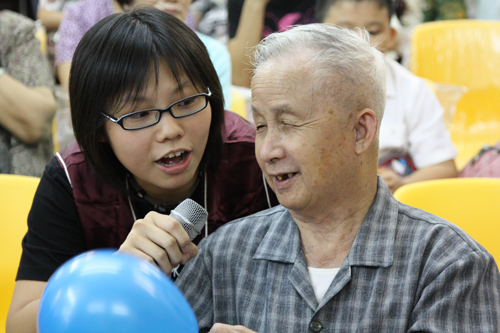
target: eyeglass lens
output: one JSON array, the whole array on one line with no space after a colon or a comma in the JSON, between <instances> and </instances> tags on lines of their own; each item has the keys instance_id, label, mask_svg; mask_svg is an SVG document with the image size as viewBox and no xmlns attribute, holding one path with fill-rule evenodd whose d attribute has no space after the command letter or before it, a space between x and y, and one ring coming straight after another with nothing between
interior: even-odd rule
<instances>
[{"instance_id":1,"label":"eyeglass lens","mask_svg":"<svg viewBox=\"0 0 500 333\"><path fill-rule=\"evenodd\" d=\"M184 117L196 113L205 108L208 102L208 98L204 95L200 95L187 98L176 103L169 108L174 117ZM145 110L132 113L129 115L123 118L123 126L127 129L132 129L144 127L158 122L162 111L156 110Z\"/></svg>"}]
</instances>

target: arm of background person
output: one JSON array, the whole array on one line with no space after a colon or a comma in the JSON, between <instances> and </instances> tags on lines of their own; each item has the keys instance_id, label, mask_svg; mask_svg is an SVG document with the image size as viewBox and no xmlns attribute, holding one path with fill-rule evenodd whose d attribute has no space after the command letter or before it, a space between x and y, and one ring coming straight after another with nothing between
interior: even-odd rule
<instances>
[{"instance_id":1,"label":"arm of background person","mask_svg":"<svg viewBox=\"0 0 500 333\"><path fill-rule=\"evenodd\" d=\"M0 28L0 48L1 66L5 69L5 73L0 77L0 125L21 141L30 144L35 143L45 136L50 135L51 121L55 113L57 106L52 90L54 82L53 75L47 59L42 53L39 40L35 36L36 29L34 21L15 13L2 13L2 24Z\"/></svg>"},{"instance_id":2,"label":"arm of background person","mask_svg":"<svg viewBox=\"0 0 500 333\"><path fill-rule=\"evenodd\" d=\"M42 294L47 282L41 281L35 281L21 280L16 282L12 300L9 310L6 328L6 333L37 333L36 324L36 320L40 301Z\"/></svg>"},{"instance_id":3,"label":"arm of background person","mask_svg":"<svg viewBox=\"0 0 500 333\"><path fill-rule=\"evenodd\" d=\"M379 168L378 173L390 189L393 194L396 189L404 185L426 180L457 177L458 175L454 160L449 160L437 164L419 169L407 176L402 177L389 168Z\"/></svg>"},{"instance_id":4,"label":"arm of background person","mask_svg":"<svg viewBox=\"0 0 500 333\"><path fill-rule=\"evenodd\" d=\"M0 111L0 124L13 135L21 141L27 144L32 144L36 143L51 133L51 122L57 108L57 105L52 90L48 87L28 87L8 74L5 74L0 77Z\"/></svg>"},{"instance_id":5,"label":"arm of background person","mask_svg":"<svg viewBox=\"0 0 500 333\"><path fill-rule=\"evenodd\" d=\"M37 13L37 19L39 19L44 27L48 30L54 31L58 29L60 23L63 16L63 12L59 11L52 11L41 8L40 8Z\"/></svg>"},{"instance_id":6,"label":"arm of background person","mask_svg":"<svg viewBox=\"0 0 500 333\"><path fill-rule=\"evenodd\" d=\"M63 91L68 92L69 90L69 79L71 66L71 62L69 60L68 62L64 62L58 65L57 67L57 71L58 77L60 84L63 89Z\"/></svg>"},{"instance_id":7,"label":"arm of background person","mask_svg":"<svg viewBox=\"0 0 500 333\"><path fill-rule=\"evenodd\" d=\"M257 45L260 41L262 37L262 32L264 24L264 16L266 7L270 0L246 0L243 5L242 10L237 29L236 34L233 38L228 41L228 50L231 55L232 69L232 84L238 86L249 87L252 74L248 49Z\"/></svg>"},{"instance_id":8,"label":"arm of background person","mask_svg":"<svg viewBox=\"0 0 500 333\"><path fill-rule=\"evenodd\" d=\"M66 93L68 90L69 74L73 55L80 41L87 31L92 26L103 18L113 13L113 6L110 1L103 1L101 7L85 6L85 2L79 1L64 8L64 14L59 26L58 33L59 36L55 45L55 62L58 78L63 89Z\"/></svg>"}]
</instances>

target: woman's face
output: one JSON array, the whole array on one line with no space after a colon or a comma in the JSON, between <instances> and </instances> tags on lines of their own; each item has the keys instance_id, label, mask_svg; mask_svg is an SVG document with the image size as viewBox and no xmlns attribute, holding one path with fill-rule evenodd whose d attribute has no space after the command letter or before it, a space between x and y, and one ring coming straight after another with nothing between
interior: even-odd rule
<instances>
[{"instance_id":1,"label":"woman's face","mask_svg":"<svg viewBox=\"0 0 500 333\"><path fill-rule=\"evenodd\" d=\"M151 6L161 10L170 14L182 21L186 19L188 13L189 7L192 1L193 0L134 0L133 5L134 7L139 6Z\"/></svg>"},{"instance_id":2,"label":"woman's face","mask_svg":"<svg viewBox=\"0 0 500 333\"><path fill-rule=\"evenodd\" d=\"M105 130L109 143L117 158L134 177L138 184L150 196L159 203L170 204L176 203L185 198L195 183L200 163L203 156L208 139L212 112L210 102L205 109L195 114L182 118L173 118L169 112L164 112L159 122L151 127L135 130L124 130L121 126L110 121L106 121ZM133 100L113 116L117 118L135 111L157 108L164 108L181 99L200 93L207 93L207 87L198 89L191 83L187 77L181 77L182 91L167 66L163 63L159 69L158 86L153 74L145 92L135 104Z\"/></svg>"}]
</instances>

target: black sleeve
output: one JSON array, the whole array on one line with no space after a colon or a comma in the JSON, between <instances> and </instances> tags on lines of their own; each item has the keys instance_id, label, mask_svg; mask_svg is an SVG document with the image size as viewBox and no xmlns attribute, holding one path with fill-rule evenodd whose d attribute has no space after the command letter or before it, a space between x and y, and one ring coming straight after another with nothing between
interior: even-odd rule
<instances>
[{"instance_id":1,"label":"black sleeve","mask_svg":"<svg viewBox=\"0 0 500 333\"><path fill-rule=\"evenodd\" d=\"M47 165L35 195L34 200L28 218L28 230L22 242L23 251L16 280L28 280L47 281L52 274L59 266L72 257L86 250L85 240L74 201L71 187L64 171L59 164L55 156Z\"/></svg>"},{"instance_id":2,"label":"black sleeve","mask_svg":"<svg viewBox=\"0 0 500 333\"><path fill-rule=\"evenodd\" d=\"M238 26L241 13L244 1L245 0L228 0L227 4L228 16L229 38L233 38L235 36Z\"/></svg>"}]
</instances>

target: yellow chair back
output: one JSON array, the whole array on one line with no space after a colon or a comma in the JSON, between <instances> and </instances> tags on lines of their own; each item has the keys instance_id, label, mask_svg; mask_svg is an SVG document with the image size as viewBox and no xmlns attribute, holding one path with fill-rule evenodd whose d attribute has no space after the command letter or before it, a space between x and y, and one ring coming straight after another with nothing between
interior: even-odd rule
<instances>
[{"instance_id":1,"label":"yellow chair back","mask_svg":"<svg viewBox=\"0 0 500 333\"><path fill-rule=\"evenodd\" d=\"M241 93L236 90L232 89L231 92L231 99L232 97L230 108L231 106L231 111L232 111L238 114L245 119L247 119L246 103L245 99Z\"/></svg>"},{"instance_id":2,"label":"yellow chair back","mask_svg":"<svg viewBox=\"0 0 500 333\"><path fill-rule=\"evenodd\" d=\"M500 263L500 178L451 178L425 181L404 185L394 192L394 196L397 200L414 207L419 208L445 219L457 225L490 252L498 263Z\"/></svg>"},{"instance_id":3,"label":"yellow chair back","mask_svg":"<svg viewBox=\"0 0 500 333\"><path fill-rule=\"evenodd\" d=\"M495 144L500 138L500 21L464 20L449 20L423 23L415 28L412 38L411 50L410 69L414 74L433 81L465 86L468 90L457 104L456 111L452 124L449 128L452 139L458 151L456 163L459 170L486 144Z\"/></svg>"},{"instance_id":4,"label":"yellow chair back","mask_svg":"<svg viewBox=\"0 0 500 333\"><path fill-rule=\"evenodd\" d=\"M8 309L10 304L15 283L15 279L22 251L21 242L27 230L27 216L32 204L33 198L39 182L39 178L33 177L16 175L0 174L0 282L0 332L4 331Z\"/></svg>"}]
</instances>

